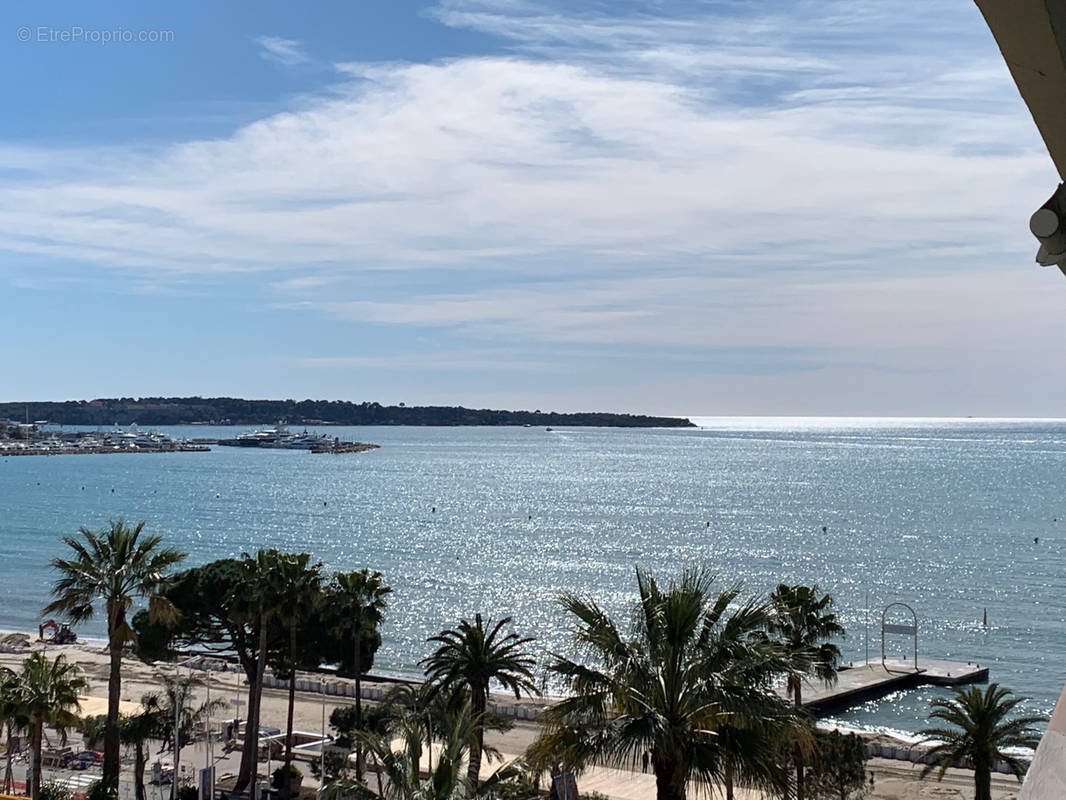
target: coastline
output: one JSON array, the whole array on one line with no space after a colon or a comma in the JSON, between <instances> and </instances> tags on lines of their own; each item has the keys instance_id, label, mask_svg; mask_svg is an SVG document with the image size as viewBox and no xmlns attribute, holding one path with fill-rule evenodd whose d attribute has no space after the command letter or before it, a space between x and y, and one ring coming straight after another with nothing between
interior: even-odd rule
<instances>
[{"instance_id":1,"label":"coastline","mask_svg":"<svg viewBox=\"0 0 1066 800\"><path fill-rule=\"evenodd\" d=\"M40 641L27 632L0 630L0 665L13 668L29 653L36 650L62 654L85 670L92 680L101 666L107 664L107 639L79 636L78 643L59 645ZM298 696L331 698L327 702L354 702L354 679L339 676L329 669L298 672ZM922 736L897 729L851 725L828 717L815 722L820 729L857 734L869 743L889 747L925 749ZM538 712L565 699L565 695L547 694L517 699L510 693L490 692L490 711L535 724ZM182 652L182 658L201 658L214 665L208 669L192 668L190 672L203 679L210 678L213 685L230 680L230 691L246 692L243 674L234 662L222 654L197 650ZM369 672L362 678L363 698L371 702L379 701L390 689L402 684L420 684L423 679L419 674L384 671ZM171 667L167 664L160 665L147 663L130 654L123 658L124 679L123 700L133 702L136 698L128 694L126 681L155 685ZM264 690L287 692L287 682L277 679L268 671L265 677ZM2 646L7 637L24 637L31 645L17 651ZM1021 754L1031 758L1031 751ZM902 754L899 760L909 760Z\"/></svg>"},{"instance_id":2,"label":"coastline","mask_svg":"<svg viewBox=\"0 0 1066 800\"><path fill-rule=\"evenodd\" d=\"M903 758L874 757L866 765L875 782L871 800L945 800L972 797L973 772L963 769L950 769L942 782L919 779L920 765ZM295 730L317 733L332 709L354 704L353 696L329 692L352 681L318 673L298 673L294 726ZM79 666L89 683L88 698L98 699L107 697L108 658L103 640L86 640L70 645L47 644L30 639L32 645L17 652L0 652L0 665L15 669L31 650L44 648L50 657L60 653ZM537 735L536 711L556 701L552 697L515 700L513 695L493 694L489 708L515 717L515 726L507 733L491 735L488 743L499 750L506 761L519 757ZM181 668L182 674L197 678L213 698L224 701L226 709L212 724L212 730L222 731L242 709L247 689L240 669L228 671ZM122 702L137 703L144 694L161 689L163 676L174 675L174 665L146 664L129 655L123 662ZM615 788L606 793L617 800L633 800L646 794L644 783L651 776L616 768L593 768L580 776L583 787L606 786ZM264 685L262 713L262 724L283 729L287 708L287 684ZM867 743L887 752L909 750L914 740L888 733L857 730L836 723L819 726L859 734ZM1011 776L993 774L993 800L1012 800L1021 787ZM364 695L371 704L396 683L396 679L379 676L364 679ZM750 800L766 800L753 792L742 795ZM224 771L219 777L220 784L226 779Z\"/></svg>"}]
</instances>

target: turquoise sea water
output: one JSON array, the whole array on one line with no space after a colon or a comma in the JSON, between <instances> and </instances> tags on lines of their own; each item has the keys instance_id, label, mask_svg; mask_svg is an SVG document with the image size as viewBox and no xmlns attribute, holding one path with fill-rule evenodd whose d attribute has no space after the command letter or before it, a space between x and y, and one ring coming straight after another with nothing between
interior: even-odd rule
<instances>
[{"instance_id":1,"label":"turquoise sea water","mask_svg":"<svg viewBox=\"0 0 1066 800\"><path fill-rule=\"evenodd\" d=\"M753 592L764 592L780 581L818 583L833 594L849 634L843 646L848 658L864 659L866 621L870 619L870 653L880 657L879 610L892 600L910 603L919 612L920 651L931 656L990 664L993 678L1030 697L1028 708L1049 713L1066 677L1066 422L1038 421L706 418L701 430L643 430L504 428L327 428L329 434L382 444L374 453L336 456L219 447L208 453L0 458L0 629L35 630L51 581L47 560L61 551L58 536L120 516L140 521L188 551L191 564L268 546L308 551L330 568L380 568L395 590L376 671L412 672L427 649L425 637L473 612L514 615L520 632L535 636L542 652L566 648L567 620L553 600L561 590L585 591L614 610L634 596L634 563L668 576L689 565L705 565L727 582L740 581ZM907 692L841 715L851 724L911 731L922 725L932 689ZM198 427L165 429L186 436L232 435L235 430Z\"/></svg>"}]
</instances>

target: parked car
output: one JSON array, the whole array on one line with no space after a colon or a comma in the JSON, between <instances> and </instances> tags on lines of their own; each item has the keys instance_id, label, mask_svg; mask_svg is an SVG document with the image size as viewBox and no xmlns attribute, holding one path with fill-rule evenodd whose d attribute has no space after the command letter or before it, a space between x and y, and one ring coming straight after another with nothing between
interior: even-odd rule
<instances>
[{"instance_id":1,"label":"parked car","mask_svg":"<svg viewBox=\"0 0 1066 800\"><path fill-rule=\"evenodd\" d=\"M98 754L92 751L83 751L74 755L71 759L69 764L69 768L77 770L84 770L94 766L99 762Z\"/></svg>"}]
</instances>

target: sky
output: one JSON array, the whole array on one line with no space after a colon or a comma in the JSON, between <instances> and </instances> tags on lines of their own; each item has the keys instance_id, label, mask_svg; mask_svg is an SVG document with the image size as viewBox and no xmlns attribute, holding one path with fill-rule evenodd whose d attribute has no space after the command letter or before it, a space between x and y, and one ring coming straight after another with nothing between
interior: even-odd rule
<instances>
[{"instance_id":1,"label":"sky","mask_svg":"<svg viewBox=\"0 0 1066 800\"><path fill-rule=\"evenodd\" d=\"M104 5L62 1L0 6L0 68L5 76L0 138L0 399L8 401L167 395L218 395L673 414L1065 416L1066 278L1036 266L1027 217L1054 191L1058 178L978 10L967 0L774 0L358 0L312 4L236 0L160 4L118 0Z\"/></svg>"}]
</instances>

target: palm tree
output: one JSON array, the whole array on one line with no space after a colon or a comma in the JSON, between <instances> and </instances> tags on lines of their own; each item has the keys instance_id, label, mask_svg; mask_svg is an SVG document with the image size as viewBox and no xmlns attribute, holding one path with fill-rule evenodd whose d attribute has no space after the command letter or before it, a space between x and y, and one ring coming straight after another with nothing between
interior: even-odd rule
<instances>
[{"instance_id":1,"label":"palm tree","mask_svg":"<svg viewBox=\"0 0 1066 800\"><path fill-rule=\"evenodd\" d=\"M105 734L102 784L109 793L117 793L119 769L119 704L121 693L121 665L123 646L134 638L126 616L136 599L147 600L152 619L165 621L173 616L173 607L162 595L168 584L170 570L185 557L185 553L162 546L162 538L157 535L142 536L144 521L131 528L120 519L98 534L82 526L79 531L80 537L66 536L62 540L73 552L72 558L54 558L50 565L60 573L52 588L53 601L42 611L45 616L59 614L77 624L93 618L95 601L103 601L106 612L110 660L107 725Z\"/></svg>"},{"instance_id":2,"label":"palm tree","mask_svg":"<svg viewBox=\"0 0 1066 800\"><path fill-rule=\"evenodd\" d=\"M134 767L135 793L136 800L146 800L147 796L144 778L147 759L146 744L149 739L160 737L166 727L168 721L158 695L151 693L142 696L140 708L136 714L121 717L120 736L122 743L133 746L135 757Z\"/></svg>"},{"instance_id":3,"label":"palm tree","mask_svg":"<svg viewBox=\"0 0 1066 800\"><path fill-rule=\"evenodd\" d=\"M723 724L715 731L722 764L722 778L725 800L734 800L736 786L744 786L759 790L769 790L768 796L787 796L790 791L788 770L779 768L782 740L787 738L799 742L804 749L813 742L813 732L802 719L791 714L787 704L772 701L761 713L748 715L736 724Z\"/></svg>"},{"instance_id":4,"label":"palm tree","mask_svg":"<svg viewBox=\"0 0 1066 800\"><path fill-rule=\"evenodd\" d=\"M479 785L464 774L464 763L476 744L478 722L468 698L464 704L450 715L437 721L445 732L434 762L425 763L424 758L430 751L423 740L421 714L416 710L412 713L399 712L385 735L363 731L356 732L355 737L362 739L380 777L378 794L373 793L360 781L336 781L324 788L323 800L371 800L379 797L388 800L461 800L496 797L506 788L508 798L536 798L538 794L529 781L523 763L513 763L502 766ZM399 739L399 747L394 749L392 742Z\"/></svg>"},{"instance_id":5,"label":"palm tree","mask_svg":"<svg viewBox=\"0 0 1066 800\"><path fill-rule=\"evenodd\" d=\"M289 633L289 663L290 667L286 742L284 760L284 774L289 775L292 762L292 748L297 656L297 633L300 626L311 613L319 596L321 562L309 566L310 554L304 553L298 555L290 554L281 557L275 577L276 599L279 605L278 618ZM290 793L287 782L283 788L286 797Z\"/></svg>"},{"instance_id":6,"label":"palm tree","mask_svg":"<svg viewBox=\"0 0 1066 800\"><path fill-rule=\"evenodd\" d=\"M193 677L165 677L163 695L152 695L148 708L158 708L161 721L158 732L165 746L169 745L175 749L175 762L179 761L181 748L188 742L194 739L196 730L213 711L219 711L227 705L224 700L216 698L209 703L205 701L196 706L192 702L197 698L192 693L193 688L204 685L201 681ZM175 717L178 723L178 741L174 741L174 729Z\"/></svg>"},{"instance_id":7,"label":"palm tree","mask_svg":"<svg viewBox=\"0 0 1066 800\"><path fill-rule=\"evenodd\" d=\"M20 695L20 682L19 675L10 669L4 667L0 669L0 727L6 728L6 755L2 793L11 795L13 779L12 765L14 736L16 731L21 731L28 727L29 722L23 710Z\"/></svg>"},{"instance_id":8,"label":"palm tree","mask_svg":"<svg viewBox=\"0 0 1066 800\"><path fill-rule=\"evenodd\" d=\"M953 697L932 699L930 717L951 727L930 727L919 732L928 741L938 742L928 753L930 760L922 770L923 778L937 768L939 781L949 767L966 764L974 770L975 800L991 800L991 771L999 761L1003 762L1020 781L1028 764L1015 756L1004 752L1004 748L1035 748L1041 736L1031 726L1048 720L1043 716L1008 717L1024 698L1013 696L1012 691L992 682L983 692L979 687L952 688Z\"/></svg>"},{"instance_id":9,"label":"palm tree","mask_svg":"<svg viewBox=\"0 0 1066 800\"><path fill-rule=\"evenodd\" d=\"M532 671L536 663L524 647L534 639L520 637L512 631L503 635L503 629L512 624L512 618L506 617L493 624L485 625L479 613L473 625L463 618L456 629L447 629L427 640L439 645L435 652L423 660L427 680L442 689L452 689L458 686L466 686L470 693L471 716L476 741L471 746L467 778L471 785L477 785L484 742L485 721L490 683L494 681L519 698L524 690L527 694L537 694Z\"/></svg>"},{"instance_id":10,"label":"palm tree","mask_svg":"<svg viewBox=\"0 0 1066 800\"><path fill-rule=\"evenodd\" d=\"M240 612L252 622L252 626L258 633L258 642L255 679L252 699L247 716L240 774L234 791L244 791L254 773L258 743L260 712L264 676L268 655L268 629L271 621L276 619L282 610L276 600L277 576L280 569L281 554L275 549L258 551L255 557L243 552L239 566L243 580L238 584L239 592L225 601L240 606Z\"/></svg>"},{"instance_id":11,"label":"palm tree","mask_svg":"<svg viewBox=\"0 0 1066 800\"><path fill-rule=\"evenodd\" d=\"M426 744L426 757L429 771L433 771L433 751L435 742L448 742L457 724L465 725L465 717L470 717L470 692L464 684L446 688L427 682L417 684L401 684L390 690L374 713L384 717L376 730L368 721L362 728L368 733L376 732L382 735L407 732L411 729L423 730ZM481 719L481 730L504 733L512 729L515 723L514 718L506 715L487 713ZM494 757L499 753L486 745L483 752ZM354 736L354 727L349 734Z\"/></svg>"},{"instance_id":12,"label":"palm tree","mask_svg":"<svg viewBox=\"0 0 1066 800\"><path fill-rule=\"evenodd\" d=\"M61 740L65 744L67 729L77 724L78 695L87 689L87 682L79 676L79 669L62 655L50 662L41 652L35 652L24 661L19 678L19 708L29 721L32 768L28 789L30 797L35 799L41 788L41 764L43 729L46 724L56 730Z\"/></svg>"},{"instance_id":13,"label":"palm tree","mask_svg":"<svg viewBox=\"0 0 1066 800\"><path fill-rule=\"evenodd\" d=\"M335 574L329 595L334 602L339 602L342 606L338 611L342 624L353 632L354 644L354 667L357 729L362 729L362 713L361 680L363 672L362 663L362 646L365 632L376 628L381 622L388 604L387 596L393 590L385 584L382 573L364 568L357 571ZM357 781L362 779L361 744L357 748L356 771ZM338 636L344 632L337 631Z\"/></svg>"},{"instance_id":14,"label":"palm tree","mask_svg":"<svg viewBox=\"0 0 1066 800\"><path fill-rule=\"evenodd\" d=\"M684 800L689 781L699 781L709 788L714 784L737 782L779 791L787 784L787 772L779 766L775 741L792 730L796 718L789 705L773 693L771 685L776 676L788 672L789 664L780 647L765 635L770 613L769 605L753 600L741 601L739 586L713 594L713 579L703 571L688 571L664 588L649 574L637 567L638 600L633 609L633 629L628 637L595 601L568 594L561 596L561 605L578 619L573 638L581 660L555 655L550 670L562 677L572 695L545 713L545 731L530 753L538 763L562 763L577 769L596 763L635 768L647 752L655 775L658 800Z\"/></svg>"},{"instance_id":15,"label":"palm tree","mask_svg":"<svg viewBox=\"0 0 1066 800\"><path fill-rule=\"evenodd\" d=\"M414 686L407 684L401 684L387 694L382 703L372 707L362 720L358 721L354 706L341 706L334 709L330 716L330 726L339 734L332 744L347 751L344 755L339 777L347 777L348 771L349 757L353 751L362 752L361 740L357 739L357 732L373 733L383 736L390 735L402 710L406 711L409 707L407 701L409 697L421 696L429 687L425 683ZM383 793L382 775L377 772L378 796Z\"/></svg>"},{"instance_id":16,"label":"palm tree","mask_svg":"<svg viewBox=\"0 0 1066 800\"><path fill-rule=\"evenodd\" d=\"M79 726L85 747L95 751L105 735L107 724L107 717L105 713L104 715L97 715L87 716L81 719Z\"/></svg>"},{"instance_id":17,"label":"palm tree","mask_svg":"<svg viewBox=\"0 0 1066 800\"><path fill-rule=\"evenodd\" d=\"M791 662L792 670L788 677L787 688L794 701L797 710L802 709L802 683L805 678L812 677L830 685L836 681L841 654L839 648L829 640L844 636L844 630L832 611L833 601L828 594L821 595L817 586L809 586L780 584L770 596L773 612L768 629L783 647ZM804 800L804 759L798 742L794 754L796 774L796 800Z\"/></svg>"}]
</instances>

